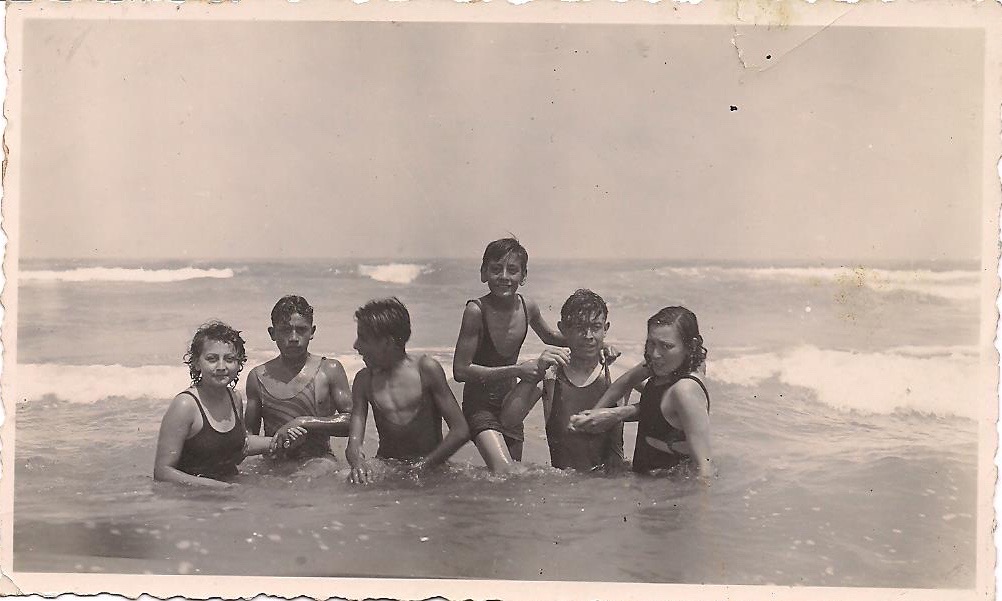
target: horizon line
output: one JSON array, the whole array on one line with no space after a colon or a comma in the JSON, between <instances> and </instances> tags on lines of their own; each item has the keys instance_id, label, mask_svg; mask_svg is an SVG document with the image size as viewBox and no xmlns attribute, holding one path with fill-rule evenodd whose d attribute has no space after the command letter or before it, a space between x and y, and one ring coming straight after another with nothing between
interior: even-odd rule
<instances>
[{"instance_id":1,"label":"horizon line","mask_svg":"<svg viewBox=\"0 0 1002 601\"><path fill-rule=\"evenodd\" d=\"M982 257L928 258L872 258L850 257L828 258L785 258L741 259L723 258L643 256L619 257L598 257L530 256L530 261L594 261L605 262L628 261L662 261L672 264L698 263L705 264L733 264L826 265L837 264L844 266L875 264L920 264L953 263L973 264L981 262ZM298 261L315 262L321 261L340 262L373 262L404 263L417 261L460 260L479 261L481 257L451 255L429 256L316 256L278 257L272 256L222 257L135 257L113 256L54 256L19 257L19 261L103 261L123 263L158 262L227 262L263 263L272 262L290 263Z\"/></svg>"}]
</instances>

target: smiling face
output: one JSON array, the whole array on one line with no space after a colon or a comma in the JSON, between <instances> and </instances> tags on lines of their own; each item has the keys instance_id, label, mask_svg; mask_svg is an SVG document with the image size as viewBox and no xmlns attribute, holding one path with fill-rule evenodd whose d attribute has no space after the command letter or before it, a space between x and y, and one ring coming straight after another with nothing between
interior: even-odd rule
<instances>
[{"instance_id":1,"label":"smiling face","mask_svg":"<svg viewBox=\"0 0 1002 601\"><path fill-rule=\"evenodd\" d=\"M668 376L683 366L691 353L684 343L677 328L674 324L668 325L660 324L649 328L645 348L645 359L648 366L656 376Z\"/></svg>"},{"instance_id":2,"label":"smiling face","mask_svg":"<svg viewBox=\"0 0 1002 601\"><path fill-rule=\"evenodd\" d=\"M288 321L268 328L269 334L277 346L281 355L289 359L300 359L308 354L308 348L316 329L311 320L297 313L293 313Z\"/></svg>"},{"instance_id":3,"label":"smiling face","mask_svg":"<svg viewBox=\"0 0 1002 601\"><path fill-rule=\"evenodd\" d=\"M487 283L491 294L497 298L508 299L515 295L519 286L525 281L526 272L519 257L512 252L497 260L488 261L483 267L481 273L481 281Z\"/></svg>"},{"instance_id":4,"label":"smiling face","mask_svg":"<svg viewBox=\"0 0 1002 601\"><path fill-rule=\"evenodd\" d=\"M558 327L566 339L569 349L574 356L589 359L595 358L600 352L610 325L606 320L606 315L602 312L594 312L585 319L577 319L569 323L559 322Z\"/></svg>"},{"instance_id":5,"label":"smiling face","mask_svg":"<svg viewBox=\"0 0 1002 601\"><path fill-rule=\"evenodd\" d=\"M207 340L197 360L197 368L201 375L200 384L207 386L225 388L237 377L241 366L238 354L232 343L213 340Z\"/></svg>"}]
</instances>

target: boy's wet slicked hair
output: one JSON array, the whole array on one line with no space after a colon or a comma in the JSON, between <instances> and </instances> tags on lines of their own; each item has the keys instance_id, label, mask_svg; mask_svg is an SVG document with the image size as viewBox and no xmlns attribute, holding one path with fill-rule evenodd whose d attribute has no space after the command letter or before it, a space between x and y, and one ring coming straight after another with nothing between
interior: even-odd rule
<instances>
[{"instance_id":1,"label":"boy's wet slicked hair","mask_svg":"<svg viewBox=\"0 0 1002 601\"><path fill-rule=\"evenodd\" d=\"M298 314L307 319L312 325L313 319L313 308L303 297L296 295L286 295L277 302L271 312L271 320L273 325L281 325L289 323L293 314Z\"/></svg>"},{"instance_id":2,"label":"boy's wet slicked hair","mask_svg":"<svg viewBox=\"0 0 1002 601\"><path fill-rule=\"evenodd\" d=\"M356 310L354 317L359 326L375 336L389 336L403 349L411 336L411 324L408 310L402 302L395 297L383 299L372 300Z\"/></svg>"},{"instance_id":3,"label":"boy's wet slicked hair","mask_svg":"<svg viewBox=\"0 0 1002 601\"><path fill-rule=\"evenodd\" d=\"M245 348L245 342L240 335L239 331L220 321L210 321L197 329L186 353L182 359L189 367L189 371L192 384L197 385L203 376L197 366L198 359L209 341L215 341L232 344L236 353L238 362L238 374L247 360ZM235 377L231 385L235 384L239 379Z\"/></svg>"},{"instance_id":4,"label":"boy's wet slicked hair","mask_svg":"<svg viewBox=\"0 0 1002 601\"><path fill-rule=\"evenodd\" d=\"M694 313L685 307L677 306L670 306L662 309L648 320L648 329L659 326L667 325L676 327L679 337L686 346L689 355L683 365L675 372L681 374L695 372L705 361L708 352L704 345L704 341L699 331L698 322Z\"/></svg>"},{"instance_id":5,"label":"boy's wet slicked hair","mask_svg":"<svg viewBox=\"0 0 1002 601\"><path fill-rule=\"evenodd\" d=\"M527 251L516 238L510 237L492 241L488 244L485 250L482 261L481 270L484 270L490 262L498 261L512 253L519 261L523 272L527 271L528 255Z\"/></svg>"},{"instance_id":6,"label":"boy's wet slicked hair","mask_svg":"<svg viewBox=\"0 0 1002 601\"><path fill-rule=\"evenodd\" d=\"M608 307L603 298L589 289L578 289L566 300L561 309L560 318L563 324L571 326L581 325L589 322L593 316L600 315L604 320L608 318Z\"/></svg>"}]
</instances>

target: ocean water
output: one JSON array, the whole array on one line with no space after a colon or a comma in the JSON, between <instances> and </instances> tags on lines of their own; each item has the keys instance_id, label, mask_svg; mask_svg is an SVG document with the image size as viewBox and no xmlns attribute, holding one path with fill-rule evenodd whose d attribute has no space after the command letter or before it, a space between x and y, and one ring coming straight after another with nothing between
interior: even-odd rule
<instances>
[{"instance_id":1,"label":"ocean water","mask_svg":"<svg viewBox=\"0 0 1002 601\"><path fill-rule=\"evenodd\" d=\"M672 264L662 261L532 261L524 290L555 323L561 302L577 287L590 287L608 300L612 327L607 340L624 352L614 373L639 361L647 317L665 304L684 304L697 312L707 347L713 448L720 475L707 490L683 473L656 479L624 474L598 477L565 473L546 467L548 456L539 408L527 417L526 475L492 477L470 443L440 472L413 481L388 468L378 483L362 489L345 483L344 440L335 443L338 460L279 466L257 457L245 460L237 489L213 493L153 482L151 474L159 421L171 397L188 384L182 356L195 326L215 317L244 330L252 366L275 353L266 331L272 304L284 293L304 294L315 306L318 331L311 350L342 361L351 378L362 365L352 350L354 309L370 298L396 295L408 305L414 322L410 352L429 352L449 368L464 302L483 293L476 260L373 261L227 262L137 264L37 261L20 264L16 400L14 564L17 571L416 577L965 588L974 586L976 493L979 272L976 266L781 266ZM521 357L537 355L543 346L530 332ZM627 426L627 456L631 455L636 425ZM367 452L374 455L376 437L370 419Z\"/></svg>"}]
</instances>

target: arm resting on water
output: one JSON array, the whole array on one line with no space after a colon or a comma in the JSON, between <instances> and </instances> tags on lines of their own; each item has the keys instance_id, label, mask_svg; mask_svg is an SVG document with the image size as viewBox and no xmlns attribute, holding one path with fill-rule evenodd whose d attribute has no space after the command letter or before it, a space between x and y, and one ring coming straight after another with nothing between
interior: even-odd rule
<instances>
[{"instance_id":1,"label":"arm resting on water","mask_svg":"<svg viewBox=\"0 0 1002 601\"><path fill-rule=\"evenodd\" d=\"M431 395L439 412L444 418L450 431L441 442L431 453L415 464L415 469L421 470L430 468L442 463L450 457L469 440L469 430L466 420L458 403L446 379L445 373L441 365L434 359L426 355L419 358L418 367L428 384L427 389L422 393Z\"/></svg>"}]
</instances>

